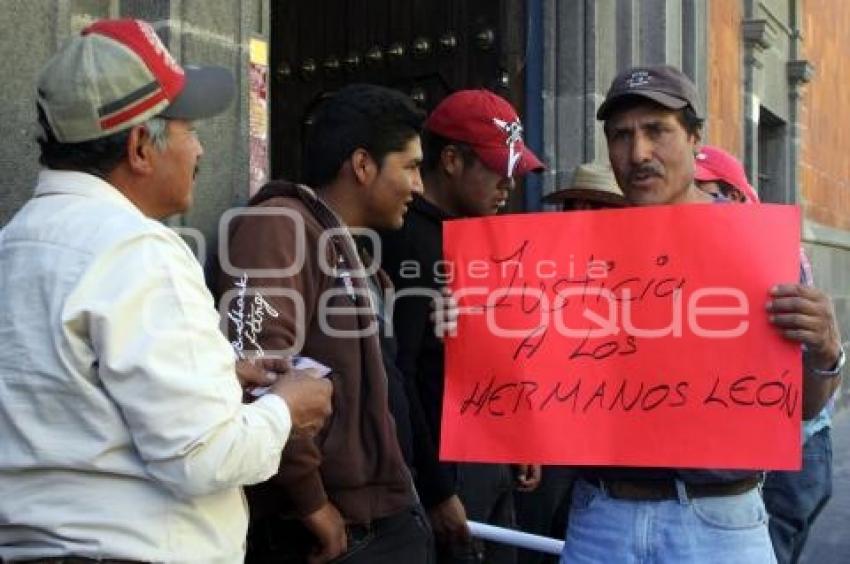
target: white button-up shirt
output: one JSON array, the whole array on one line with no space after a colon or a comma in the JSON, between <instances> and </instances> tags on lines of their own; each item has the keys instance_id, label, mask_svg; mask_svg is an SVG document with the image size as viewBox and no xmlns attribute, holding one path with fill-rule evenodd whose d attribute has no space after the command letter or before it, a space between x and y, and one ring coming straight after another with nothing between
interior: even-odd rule
<instances>
[{"instance_id":1,"label":"white button-up shirt","mask_svg":"<svg viewBox=\"0 0 850 564\"><path fill-rule=\"evenodd\" d=\"M0 233L0 557L6 560L61 555L131 559L156 562L242 562L248 514L240 486L265 480L278 469L281 452L291 426L289 411L279 396L267 395L250 405L243 405L234 369L234 354L219 328L219 319L199 265L186 245L172 230L148 218L111 185L87 173L42 171L34 196Z\"/></svg>"}]
</instances>

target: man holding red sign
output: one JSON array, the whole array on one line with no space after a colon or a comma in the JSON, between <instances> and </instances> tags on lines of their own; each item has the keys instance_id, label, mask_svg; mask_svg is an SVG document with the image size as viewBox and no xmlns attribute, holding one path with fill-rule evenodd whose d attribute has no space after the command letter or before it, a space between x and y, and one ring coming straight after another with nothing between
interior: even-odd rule
<instances>
[{"instance_id":1,"label":"man holding red sign","mask_svg":"<svg viewBox=\"0 0 850 564\"><path fill-rule=\"evenodd\" d=\"M656 562L738 562L747 564L776 562L767 529L767 516L757 487L762 475L755 471L611 468L587 468L575 487L571 516L562 562L635 562L646 557ZM667 65L631 68L616 76L596 117L603 121L611 164L622 191L631 204L643 206L709 203L715 201L694 184L694 158L699 149L703 119L695 86L681 71ZM800 284L780 284L773 287L766 307L770 322L786 339L804 344L803 418L810 418L818 413L835 389L844 357L830 300L823 292Z\"/></svg>"}]
</instances>

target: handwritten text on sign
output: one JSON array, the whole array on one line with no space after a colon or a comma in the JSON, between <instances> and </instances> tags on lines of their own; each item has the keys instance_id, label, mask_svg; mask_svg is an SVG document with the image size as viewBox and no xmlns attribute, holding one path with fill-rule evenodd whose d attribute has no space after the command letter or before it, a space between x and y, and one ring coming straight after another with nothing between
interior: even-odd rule
<instances>
[{"instance_id":1,"label":"handwritten text on sign","mask_svg":"<svg viewBox=\"0 0 850 564\"><path fill-rule=\"evenodd\" d=\"M802 405L800 349L769 324L765 309L769 287L780 282L796 282L799 277L799 217L797 208L785 206L687 205L605 211L531 214L449 222L444 226L444 252L454 274L451 286L464 309L457 336L446 342L446 380L440 456L450 460L673 467L787 469L799 467L799 428Z\"/></svg>"}]
</instances>

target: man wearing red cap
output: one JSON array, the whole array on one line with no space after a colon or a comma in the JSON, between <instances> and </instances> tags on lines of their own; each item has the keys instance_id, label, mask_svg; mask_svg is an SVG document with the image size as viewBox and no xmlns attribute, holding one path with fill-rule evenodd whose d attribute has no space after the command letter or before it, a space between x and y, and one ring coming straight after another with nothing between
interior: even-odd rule
<instances>
[{"instance_id":1,"label":"man wearing red cap","mask_svg":"<svg viewBox=\"0 0 850 564\"><path fill-rule=\"evenodd\" d=\"M672 468L585 468L575 486L570 521L561 561L569 564L650 561L661 563L715 563L766 564L776 562L767 527L767 516L758 490L759 472ZM603 122L612 169L627 200L634 205L697 204L714 201L694 183L695 156L699 151L703 118L695 85L679 70L668 65L628 68L615 77L596 117ZM770 323L787 339L807 345L804 357L804 419L816 416L836 388L844 356L830 300L824 293L803 284L787 283L772 287L766 308Z\"/></svg>"},{"instance_id":2,"label":"man wearing red cap","mask_svg":"<svg viewBox=\"0 0 850 564\"><path fill-rule=\"evenodd\" d=\"M435 108L426 121L423 134L423 172L424 194L413 201L401 231L382 233L383 266L399 290L416 288L438 292L446 283L442 266L442 222L448 219L492 215L505 206L516 178L543 168L542 162L523 144L521 123L513 107L504 99L486 90L463 90L448 96ZM512 470L508 465L461 464L443 466L442 478L417 484L430 517L442 553L441 562L474 562L483 550L472 543L465 518L506 526L514 526L512 489L533 489L539 481L539 467L522 466ZM405 376L416 384L429 420L431 441L438 443L443 384L443 346L429 317L431 300L421 294L398 299L395 304L395 327L398 338L398 364ZM515 562L516 554L513 548L488 544L484 561L495 564Z\"/></svg>"},{"instance_id":3,"label":"man wearing red cap","mask_svg":"<svg viewBox=\"0 0 850 564\"><path fill-rule=\"evenodd\" d=\"M42 170L33 197L0 233L0 410L0 560L7 562L241 562L248 518L240 486L262 481L275 472L290 429L314 434L330 410L330 384L313 378L271 380L247 364L235 365L233 351L218 329L218 317L198 263L181 238L158 221L189 207L198 162L203 152L191 122L224 112L234 95L234 82L226 68L178 66L147 23L136 20L107 20L94 23L70 41L45 65L37 85ZM244 405L236 371L255 383L271 384L270 393L251 405Z\"/></svg>"},{"instance_id":4,"label":"man wearing red cap","mask_svg":"<svg viewBox=\"0 0 850 564\"><path fill-rule=\"evenodd\" d=\"M700 151L696 156L695 172L694 179L698 187L709 194L722 196L739 203L759 203L759 198L754 188L750 185L742 164L732 155L718 147L703 145Z\"/></svg>"},{"instance_id":5,"label":"man wearing red cap","mask_svg":"<svg viewBox=\"0 0 850 564\"><path fill-rule=\"evenodd\" d=\"M832 487L832 444L830 431L832 400L813 418L802 422L803 453L801 471L768 472L763 487L763 495L767 511L770 515L769 528L771 539L779 564L796 564L802 553L811 527L831 497ZM696 157L695 180L698 187L709 193L722 195L733 201L750 204L760 202L757 193L749 183L742 165L738 159L721 148L703 145ZM802 247L800 251L801 269L801 279L813 284L812 267Z\"/></svg>"}]
</instances>

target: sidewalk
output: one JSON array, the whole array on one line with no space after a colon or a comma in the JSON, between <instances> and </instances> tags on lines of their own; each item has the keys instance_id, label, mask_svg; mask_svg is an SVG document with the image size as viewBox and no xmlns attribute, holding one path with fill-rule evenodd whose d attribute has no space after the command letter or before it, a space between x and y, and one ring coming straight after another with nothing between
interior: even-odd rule
<instances>
[{"instance_id":1,"label":"sidewalk","mask_svg":"<svg viewBox=\"0 0 850 564\"><path fill-rule=\"evenodd\" d=\"M832 497L815 524L800 560L799 564L841 564L850 562L850 534L847 527L850 522L850 413L850 409L844 408L835 418L832 431L834 458L833 493Z\"/></svg>"}]
</instances>

